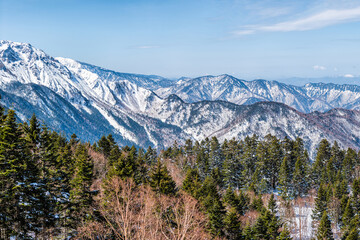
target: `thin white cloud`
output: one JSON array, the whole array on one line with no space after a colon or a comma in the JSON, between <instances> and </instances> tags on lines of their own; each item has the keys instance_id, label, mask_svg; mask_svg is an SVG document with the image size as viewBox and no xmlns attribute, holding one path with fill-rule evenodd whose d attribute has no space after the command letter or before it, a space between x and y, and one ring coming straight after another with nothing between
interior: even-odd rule
<instances>
[{"instance_id":1,"label":"thin white cloud","mask_svg":"<svg viewBox=\"0 0 360 240\"><path fill-rule=\"evenodd\" d=\"M259 26L248 26L241 30L233 32L236 35L245 35L254 34L258 32L279 32L302 31L311 30L315 29L319 29L325 27L342 23L349 22L360 21L360 7L355 7L357 8L337 10L335 9L330 10L326 10L322 12L304 18L291 21L282 22L271 25Z\"/></svg>"},{"instance_id":2,"label":"thin white cloud","mask_svg":"<svg viewBox=\"0 0 360 240\"><path fill-rule=\"evenodd\" d=\"M347 78L354 78L354 75L350 74L345 74L344 77Z\"/></svg>"},{"instance_id":3,"label":"thin white cloud","mask_svg":"<svg viewBox=\"0 0 360 240\"><path fill-rule=\"evenodd\" d=\"M316 65L314 66L313 67L314 70L319 70L323 71L327 69L326 68L325 66Z\"/></svg>"}]
</instances>

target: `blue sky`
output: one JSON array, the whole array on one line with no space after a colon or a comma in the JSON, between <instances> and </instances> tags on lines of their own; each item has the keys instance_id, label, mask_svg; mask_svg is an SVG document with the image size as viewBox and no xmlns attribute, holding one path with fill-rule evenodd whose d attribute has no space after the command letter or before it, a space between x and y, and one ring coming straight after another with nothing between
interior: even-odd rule
<instances>
[{"instance_id":1,"label":"blue sky","mask_svg":"<svg viewBox=\"0 0 360 240\"><path fill-rule=\"evenodd\" d=\"M118 71L160 75L173 78L184 76L216 75L225 73L249 80L257 78L274 79L297 77L349 76L360 76L360 1L348 0L304 0L300 1L286 0L184 0L178 1L166 0L85 0L0 0L0 39L27 42L53 56L67 57Z\"/></svg>"}]
</instances>

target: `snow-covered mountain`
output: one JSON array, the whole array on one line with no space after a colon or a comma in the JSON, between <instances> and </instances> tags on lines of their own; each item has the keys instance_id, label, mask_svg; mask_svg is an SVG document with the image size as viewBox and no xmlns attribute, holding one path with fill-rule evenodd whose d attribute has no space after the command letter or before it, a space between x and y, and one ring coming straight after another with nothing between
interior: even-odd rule
<instances>
[{"instance_id":1,"label":"snow-covered mountain","mask_svg":"<svg viewBox=\"0 0 360 240\"><path fill-rule=\"evenodd\" d=\"M34 113L52 129L63 132L67 137L75 132L80 138L89 141L97 141L102 135L111 133L120 144L133 144L144 147L151 146L161 148L172 145L173 141L183 142L188 138L199 140L209 137L216 136L221 140L232 138L243 138L248 135L256 134L263 137L270 133L282 137L302 137L308 149L313 152L321 139L326 138L332 141L337 140L342 147L360 148L360 111L336 109L325 113L318 112L306 114L284 104L270 101L285 102L305 112L320 103L330 107L340 105L349 108L357 108L358 101L355 93L359 90L354 86L346 86L309 84L301 88L280 83L261 80L248 82L226 75L215 77L210 76L193 79L183 78L174 84L162 77L120 73L65 58L53 58L28 44L0 40L0 84L1 104L8 108L12 108L16 110L20 119L25 122ZM178 95L172 94L174 90ZM257 103L262 100L268 101Z\"/></svg>"},{"instance_id":2,"label":"snow-covered mountain","mask_svg":"<svg viewBox=\"0 0 360 240\"><path fill-rule=\"evenodd\" d=\"M188 102L194 102L204 100L223 100L238 104L250 104L261 101L271 101L280 102L290 106L302 112L308 113L314 111L326 111L335 108L360 109L360 87L355 85L346 85L315 83L311 83L307 84L302 87L289 85L275 81L260 80L246 81L227 75L222 75L218 76L206 76L192 79L180 80L168 87L161 87L155 91L159 96L166 97L172 94L176 94L184 100Z\"/></svg>"}]
</instances>

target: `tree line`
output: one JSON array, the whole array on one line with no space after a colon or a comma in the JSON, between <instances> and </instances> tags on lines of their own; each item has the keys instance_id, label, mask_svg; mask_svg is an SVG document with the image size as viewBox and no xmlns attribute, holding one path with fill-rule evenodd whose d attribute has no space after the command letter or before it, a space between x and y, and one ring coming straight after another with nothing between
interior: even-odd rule
<instances>
[{"instance_id":1,"label":"tree line","mask_svg":"<svg viewBox=\"0 0 360 240\"><path fill-rule=\"evenodd\" d=\"M17 123L14 110L0 110L0 233L2 238L31 239L245 239L291 239L292 230L279 212L280 208L289 204L295 199L316 196L312 213L314 239L331 239L337 237L348 240L359 239L360 187L360 154L352 149L342 150L335 141L332 145L325 139L320 142L315 159L310 160L302 139L282 139L269 135L261 140L256 135L240 140L226 140L221 144L216 137L195 142L188 140L182 145L176 143L161 152L150 147L146 150L132 146L119 146L111 135L101 137L98 142L92 144L81 142L74 133L70 140L40 124L35 115L26 123ZM335 235L334 229L340 229Z\"/></svg>"}]
</instances>

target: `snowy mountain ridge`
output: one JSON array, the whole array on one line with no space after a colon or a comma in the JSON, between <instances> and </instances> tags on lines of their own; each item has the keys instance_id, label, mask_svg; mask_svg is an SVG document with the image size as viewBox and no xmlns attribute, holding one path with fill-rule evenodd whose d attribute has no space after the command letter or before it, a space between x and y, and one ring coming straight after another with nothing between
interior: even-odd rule
<instances>
[{"instance_id":1,"label":"snowy mountain ridge","mask_svg":"<svg viewBox=\"0 0 360 240\"><path fill-rule=\"evenodd\" d=\"M121 73L116 72L66 58L54 58L28 44L0 40L0 84L1 104L8 108L12 108L16 110L20 119L25 122L34 113L52 129L63 132L67 137L75 132L80 138L89 141L96 141L103 135L111 133L120 144L133 144L143 147L152 146L158 148L169 147L176 139L180 144L189 138L200 141L207 137L217 136L220 140L234 138L242 139L248 135L257 134L261 139L270 133L279 137L303 138L308 149L313 153L322 137L333 141L337 140L342 147L360 148L360 111L337 109L322 113L317 112L306 114L298 111L293 108L306 112L313 108L318 109L339 105L351 109L358 109L358 96L360 87L348 85L308 84L302 88L265 80L243 81L228 75L202 77L193 79L183 78L174 83L162 77ZM285 102L291 106L272 101Z\"/></svg>"},{"instance_id":2,"label":"snowy mountain ridge","mask_svg":"<svg viewBox=\"0 0 360 240\"><path fill-rule=\"evenodd\" d=\"M181 80L168 87L161 87L155 91L159 96L166 97L172 94L178 95L185 101L190 102L194 102L202 100L220 100L227 101L238 104L250 104L261 101L271 101L280 102L290 106L302 112L309 113L315 111L326 111L335 108L360 109L360 86L354 85L347 85L317 83L309 83L301 87L297 86L289 85L275 81L269 81L260 79L251 81L242 80L225 74L217 76L207 76L191 79L185 81Z\"/></svg>"}]
</instances>

